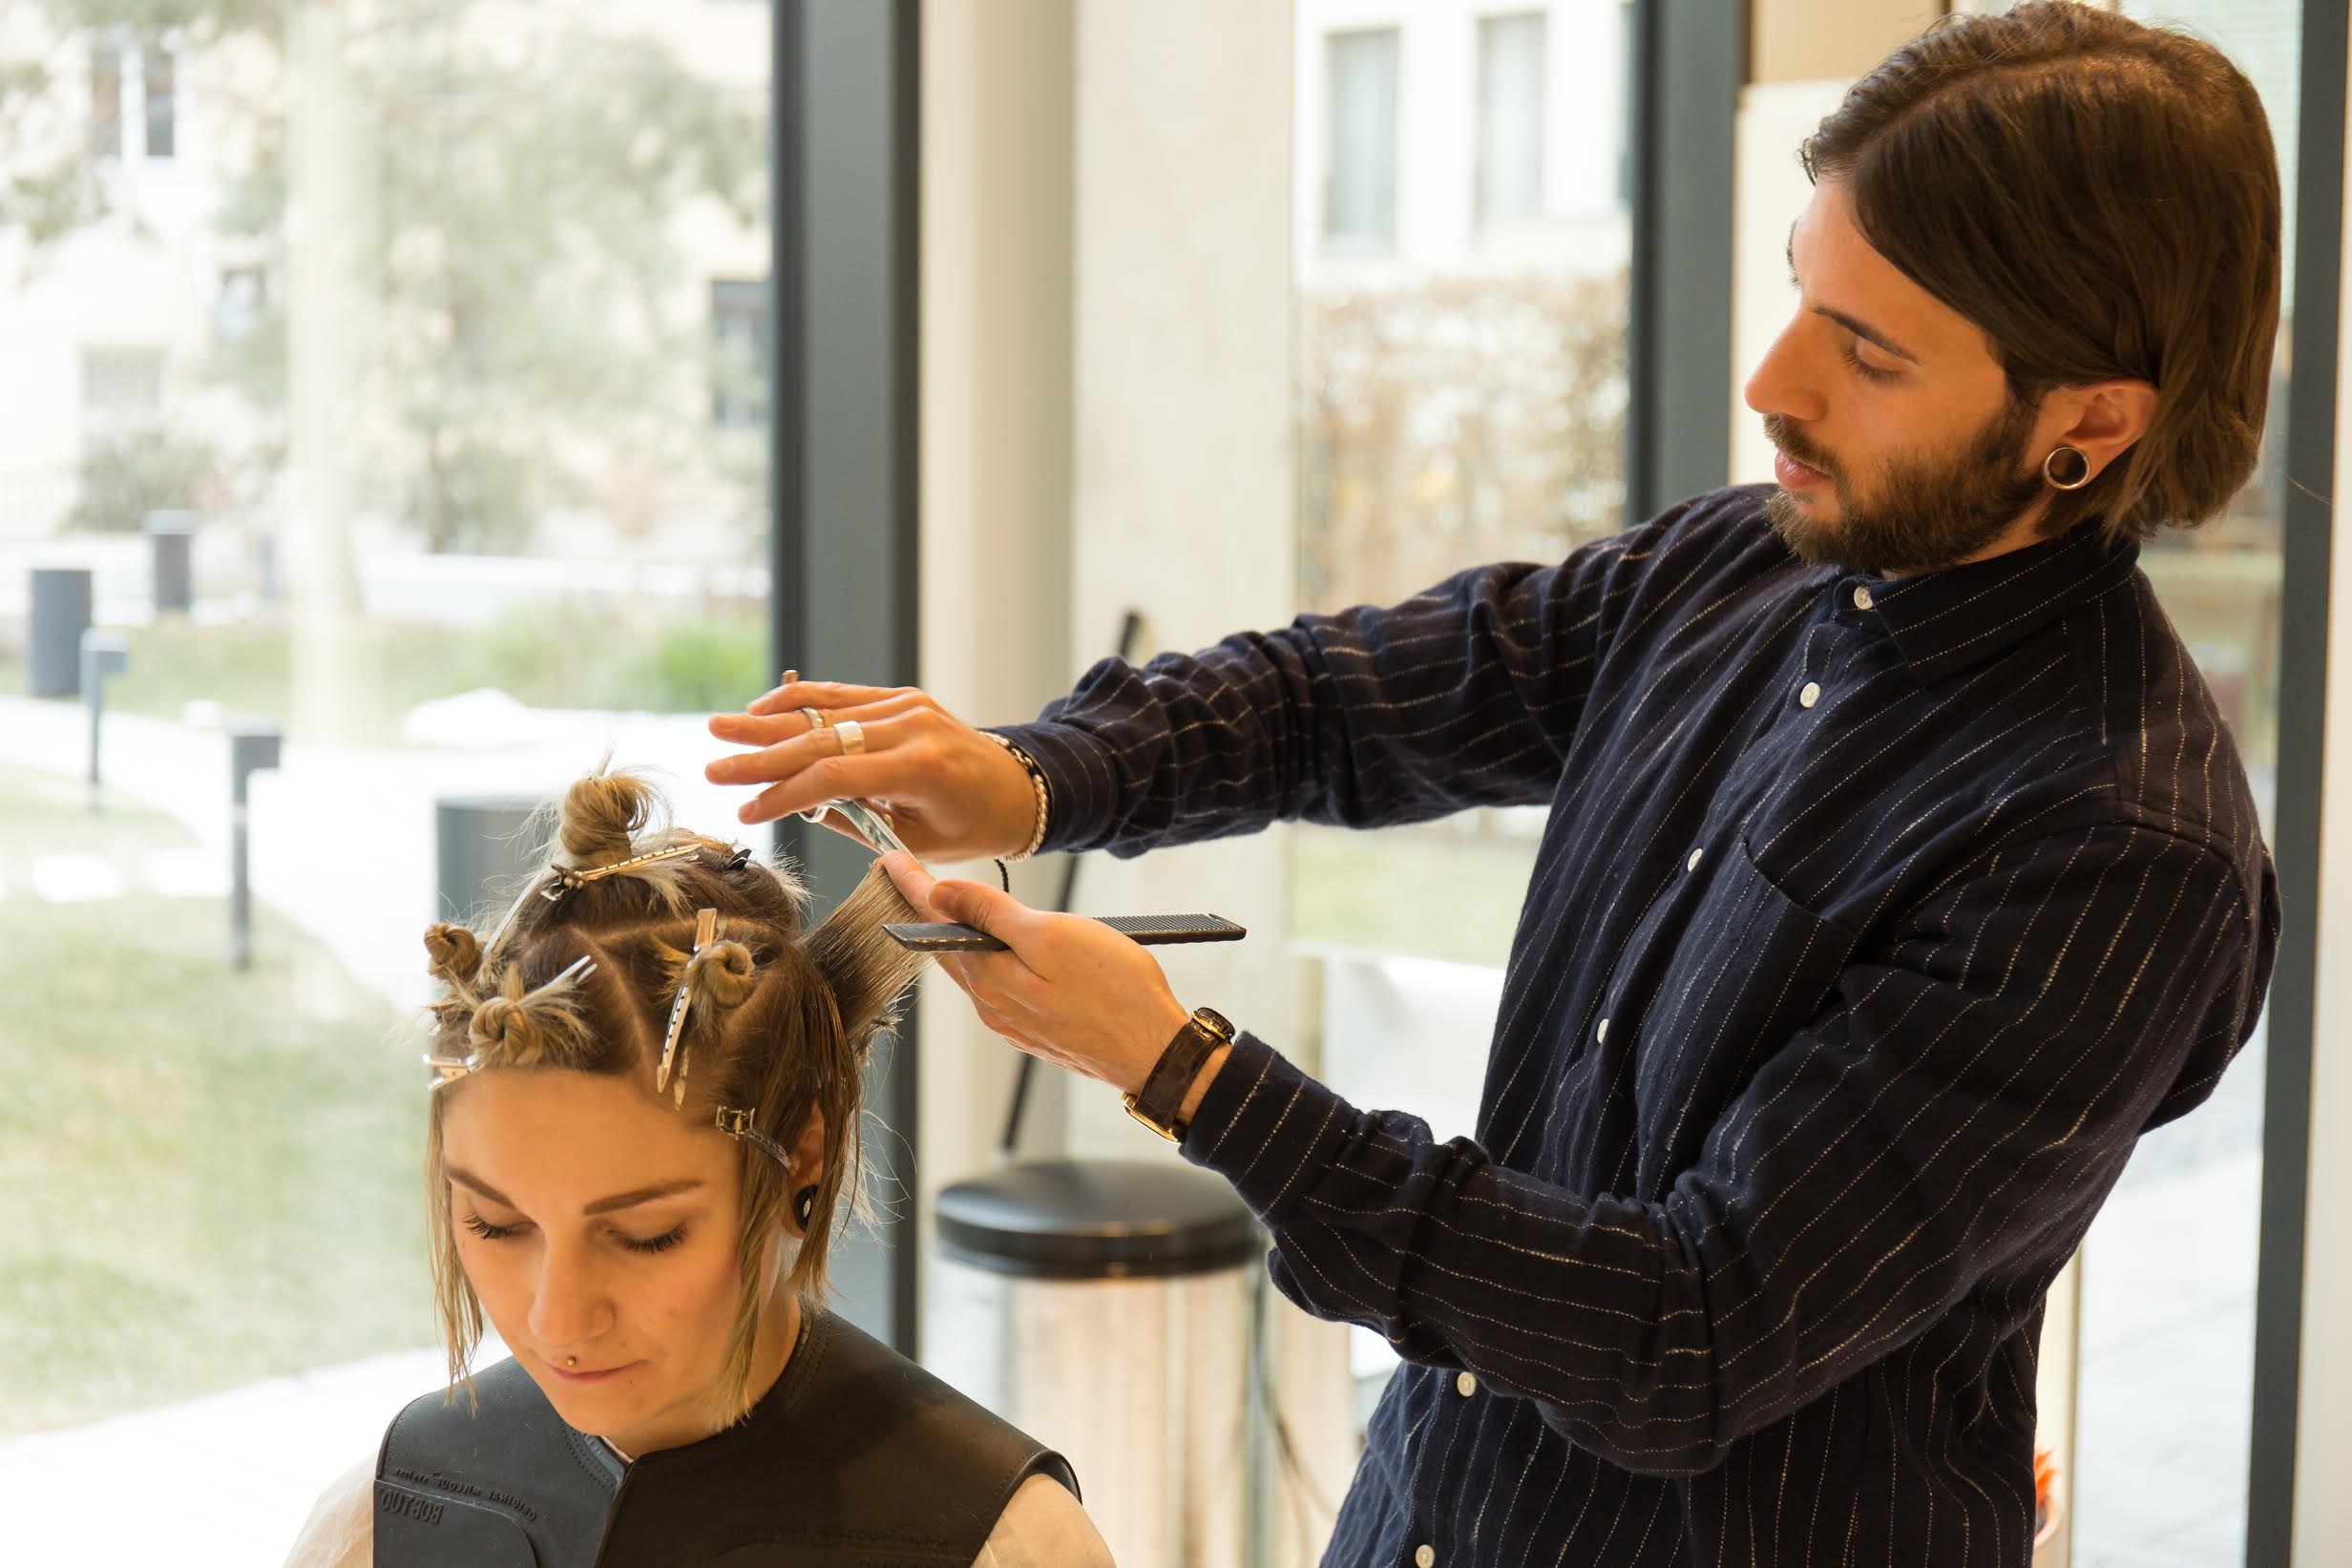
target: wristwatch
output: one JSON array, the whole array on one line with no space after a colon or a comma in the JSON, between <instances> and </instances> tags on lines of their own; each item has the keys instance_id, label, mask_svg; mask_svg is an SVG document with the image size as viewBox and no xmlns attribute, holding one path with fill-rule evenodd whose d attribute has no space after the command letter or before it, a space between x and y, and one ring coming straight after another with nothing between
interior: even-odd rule
<instances>
[{"instance_id":1,"label":"wristwatch","mask_svg":"<svg viewBox=\"0 0 2352 1568\"><path fill-rule=\"evenodd\" d=\"M1196 1009L1161 1056L1140 1091L1121 1097L1129 1115L1163 1138L1174 1142L1182 1138L1186 1126L1180 1120L1185 1100L1202 1066L1216 1050L1232 1043L1235 1032L1230 1022L1215 1011L1205 1007Z\"/></svg>"}]
</instances>

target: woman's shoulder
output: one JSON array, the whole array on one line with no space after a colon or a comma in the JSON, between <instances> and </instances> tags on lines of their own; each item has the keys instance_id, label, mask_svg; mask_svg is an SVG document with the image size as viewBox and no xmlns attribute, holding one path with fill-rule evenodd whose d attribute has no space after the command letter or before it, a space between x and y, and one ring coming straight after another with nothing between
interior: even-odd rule
<instances>
[{"instance_id":1,"label":"woman's shoulder","mask_svg":"<svg viewBox=\"0 0 2352 1568\"><path fill-rule=\"evenodd\" d=\"M370 1568L372 1560L372 1492L376 1459L371 1453L328 1485L315 1503L289 1553L284 1568Z\"/></svg>"},{"instance_id":2,"label":"woman's shoulder","mask_svg":"<svg viewBox=\"0 0 2352 1568\"><path fill-rule=\"evenodd\" d=\"M1104 1541L1078 1498L1049 1475L1033 1474L1017 1490L975 1561L974 1568L1114 1568L1113 1559Z\"/></svg>"}]
</instances>

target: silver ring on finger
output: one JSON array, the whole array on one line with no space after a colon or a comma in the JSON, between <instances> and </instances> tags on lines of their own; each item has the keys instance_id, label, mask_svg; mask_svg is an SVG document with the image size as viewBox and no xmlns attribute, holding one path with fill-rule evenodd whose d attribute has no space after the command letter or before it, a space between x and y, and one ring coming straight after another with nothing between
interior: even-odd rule
<instances>
[{"instance_id":1,"label":"silver ring on finger","mask_svg":"<svg viewBox=\"0 0 2352 1568\"><path fill-rule=\"evenodd\" d=\"M845 756L865 752L866 744L862 724L852 720L842 720L834 722L831 727L840 739L841 754Z\"/></svg>"},{"instance_id":2,"label":"silver ring on finger","mask_svg":"<svg viewBox=\"0 0 2352 1568\"><path fill-rule=\"evenodd\" d=\"M804 707L798 711L808 721L812 731L831 727L832 721L823 709L814 707Z\"/></svg>"}]
</instances>

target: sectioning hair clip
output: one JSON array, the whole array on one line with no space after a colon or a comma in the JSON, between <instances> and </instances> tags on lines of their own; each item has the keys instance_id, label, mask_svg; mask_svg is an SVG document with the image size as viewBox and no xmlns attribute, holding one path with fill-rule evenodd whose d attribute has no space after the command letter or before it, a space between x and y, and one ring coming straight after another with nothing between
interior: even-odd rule
<instances>
[{"instance_id":1,"label":"sectioning hair clip","mask_svg":"<svg viewBox=\"0 0 2352 1568\"><path fill-rule=\"evenodd\" d=\"M704 845L700 842L687 842L613 864L586 868L559 866L551 868L552 881L540 890L540 896L555 903L581 886L651 864L679 858L698 852Z\"/></svg>"},{"instance_id":2,"label":"sectioning hair clip","mask_svg":"<svg viewBox=\"0 0 2352 1568\"><path fill-rule=\"evenodd\" d=\"M715 1123L718 1129L731 1137L754 1143L788 1172L791 1164L788 1154L778 1141L753 1125L751 1112L745 1109L722 1106L715 1110Z\"/></svg>"},{"instance_id":3,"label":"sectioning hair clip","mask_svg":"<svg viewBox=\"0 0 2352 1568\"><path fill-rule=\"evenodd\" d=\"M677 1065L676 1104L682 1105L686 1067L677 1057L690 998L686 978L682 974L669 1014L663 1048L657 1074L657 1094L670 1089L673 1064ZM715 939L718 912L714 908L704 908L697 912L693 954L699 954Z\"/></svg>"}]
</instances>

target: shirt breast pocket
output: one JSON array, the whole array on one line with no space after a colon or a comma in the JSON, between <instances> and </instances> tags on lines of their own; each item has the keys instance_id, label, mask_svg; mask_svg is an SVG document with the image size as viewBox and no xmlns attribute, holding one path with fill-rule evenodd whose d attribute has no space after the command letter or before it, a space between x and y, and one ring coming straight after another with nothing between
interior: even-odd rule
<instances>
[{"instance_id":1,"label":"shirt breast pocket","mask_svg":"<svg viewBox=\"0 0 2352 1568\"><path fill-rule=\"evenodd\" d=\"M1632 1064L1638 1196L1654 1201L1702 1157L1706 1137L1765 1062L1822 1010L1857 945L1856 933L1800 905L1756 864L1744 839L1735 839L1714 860L1711 880L1691 909L1642 1023Z\"/></svg>"}]
</instances>

